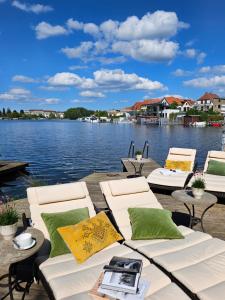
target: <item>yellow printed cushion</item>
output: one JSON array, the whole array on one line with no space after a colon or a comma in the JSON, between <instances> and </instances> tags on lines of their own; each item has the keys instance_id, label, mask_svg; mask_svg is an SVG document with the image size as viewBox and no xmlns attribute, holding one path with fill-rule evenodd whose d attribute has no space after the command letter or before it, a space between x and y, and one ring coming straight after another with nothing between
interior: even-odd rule
<instances>
[{"instance_id":1,"label":"yellow printed cushion","mask_svg":"<svg viewBox=\"0 0 225 300\"><path fill-rule=\"evenodd\" d=\"M80 223L73 225L58 228L57 230L79 263L81 263L97 252L118 241L123 239L121 235L117 232L112 224L104 212L99 212L96 216L86 220L80 222Z\"/></svg>"},{"instance_id":2,"label":"yellow printed cushion","mask_svg":"<svg viewBox=\"0 0 225 300\"><path fill-rule=\"evenodd\" d=\"M170 160L166 160L166 163L165 168L168 169L176 170L187 171L191 171L191 166L192 162L190 161L180 161Z\"/></svg>"}]
</instances>

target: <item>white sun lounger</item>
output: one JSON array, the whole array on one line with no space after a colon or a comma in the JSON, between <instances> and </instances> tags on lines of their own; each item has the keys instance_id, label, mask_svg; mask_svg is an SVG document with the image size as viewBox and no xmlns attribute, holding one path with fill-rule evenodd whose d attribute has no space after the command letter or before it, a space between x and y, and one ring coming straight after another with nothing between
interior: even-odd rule
<instances>
[{"instance_id":1,"label":"white sun lounger","mask_svg":"<svg viewBox=\"0 0 225 300\"><path fill-rule=\"evenodd\" d=\"M151 188L159 188L172 190L184 188L191 176L195 165L195 161L196 151L195 149L177 148L170 148L168 153L167 160L182 161L191 161L191 171L189 171L184 172L177 170L176 172L163 168L158 168L154 170L148 175L147 180Z\"/></svg>"},{"instance_id":2,"label":"white sun lounger","mask_svg":"<svg viewBox=\"0 0 225 300\"><path fill-rule=\"evenodd\" d=\"M172 300L177 299L186 300L191 299L174 283L172 283L168 276L164 274L161 270L152 264L139 253L124 245L115 242L114 244L101 251L94 255L82 264L78 264L72 254L67 254L47 259L39 265L43 282L51 299L62 300L89 300L94 299L88 293L95 283L102 270L104 265L108 263L113 256L122 256L142 259L144 264L142 276L150 282L150 287L146 295L146 299L153 300ZM40 229L44 234L48 241L49 236L45 225L40 216L41 212L60 212L83 207L88 207L90 216L91 217L95 215L95 211L86 186L85 182L76 182L78 183L63 184L51 186L28 188L27 192L29 201L32 221L34 227Z\"/></svg>"},{"instance_id":3,"label":"white sun lounger","mask_svg":"<svg viewBox=\"0 0 225 300\"><path fill-rule=\"evenodd\" d=\"M139 241L131 240L132 230L127 209L130 207L145 207L160 208L161 204L157 200L155 196L150 189L145 178L140 176L140 178L109 181L100 183L100 186L109 207L116 221L120 231L125 239L125 244L129 246L133 249L136 249L170 274L192 293L193 297L197 297L203 300L223 300L225 293L225 242L221 240L212 237L206 233L198 232L183 226L178 227L185 238L180 240L141 240Z\"/></svg>"},{"instance_id":4,"label":"white sun lounger","mask_svg":"<svg viewBox=\"0 0 225 300\"><path fill-rule=\"evenodd\" d=\"M214 193L219 196L224 196L225 190L225 176L223 176L208 174L207 173L208 164L210 160L215 160L220 161L225 163L225 152L223 151L209 151L207 155L207 156L204 167L203 178L205 182L206 186L206 191L208 191ZM190 188L194 179L195 178L192 178L188 185Z\"/></svg>"}]
</instances>

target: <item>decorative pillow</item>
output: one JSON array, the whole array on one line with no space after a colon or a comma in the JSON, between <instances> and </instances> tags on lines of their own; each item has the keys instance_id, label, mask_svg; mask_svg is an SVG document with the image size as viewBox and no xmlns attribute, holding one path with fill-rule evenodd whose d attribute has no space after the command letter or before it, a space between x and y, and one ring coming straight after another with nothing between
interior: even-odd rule
<instances>
[{"instance_id":1,"label":"decorative pillow","mask_svg":"<svg viewBox=\"0 0 225 300\"><path fill-rule=\"evenodd\" d=\"M209 160L208 165L208 167L206 173L214 175L225 176L225 162L223 162L215 160Z\"/></svg>"},{"instance_id":2,"label":"decorative pillow","mask_svg":"<svg viewBox=\"0 0 225 300\"><path fill-rule=\"evenodd\" d=\"M163 239L182 239L183 237L175 224L172 220L171 216L173 216L171 212L167 210L154 208L128 208L128 211L132 228L132 240L140 240Z\"/></svg>"},{"instance_id":3,"label":"decorative pillow","mask_svg":"<svg viewBox=\"0 0 225 300\"><path fill-rule=\"evenodd\" d=\"M192 162L190 161L180 161L170 160L166 160L165 168L168 169L176 170L187 171L191 171L191 166Z\"/></svg>"},{"instance_id":4,"label":"decorative pillow","mask_svg":"<svg viewBox=\"0 0 225 300\"><path fill-rule=\"evenodd\" d=\"M121 235L117 232L104 212L100 212L94 217L87 220L83 221L78 224L70 226L62 227L57 229L60 234L71 251L79 263L81 263L97 252L118 241L123 239Z\"/></svg>"},{"instance_id":5,"label":"decorative pillow","mask_svg":"<svg viewBox=\"0 0 225 300\"><path fill-rule=\"evenodd\" d=\"M70 253L70 251L65 243L57 231L57 228L60 227L64 226L71 225L78 223L81 221L89 218L89 213L88 208L79 208L81 209L76 209L68 211L57 213L42 213L41 216L48 230L51 242L51 248L50 257L52 257L68 253Z\"/></svg>"}]
</instances>

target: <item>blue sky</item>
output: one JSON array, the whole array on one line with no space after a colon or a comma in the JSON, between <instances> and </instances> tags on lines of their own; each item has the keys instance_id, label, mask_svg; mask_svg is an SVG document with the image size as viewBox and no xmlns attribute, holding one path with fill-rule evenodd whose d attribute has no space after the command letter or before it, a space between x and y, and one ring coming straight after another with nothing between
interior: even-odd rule
<instances>
[{"instance_id":1,"label":"blue sky","mask_svg":"<svg viewBox=\"0 0 225 300\"><path fill-rule=\"evenodd\" d=\"M126 107L139 100L167 95L176 95L188 98L197 99L204 91L212 91L217 93L221 96L225 96L225 68L224 55L225 41L224 36L225 20L224 16L225 6L225 1L219 0L191 0L187 1L173 0L156 0L122 1L98 0L54 1L0 0L0 108L7 107L14 109L44 109L65 110L70 107L81 106L94 109L106 109Z\"/></svg>"}]
</instances>

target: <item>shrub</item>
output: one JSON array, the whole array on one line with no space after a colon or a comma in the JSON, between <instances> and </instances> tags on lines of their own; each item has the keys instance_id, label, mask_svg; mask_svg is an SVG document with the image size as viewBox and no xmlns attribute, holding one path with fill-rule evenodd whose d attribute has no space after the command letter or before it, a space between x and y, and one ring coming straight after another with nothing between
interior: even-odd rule
<instances>
[{"instance_id":1,"label":"shrub","mask_svg":"<svg viewBox=\"0 0 225 300\"><path fill-rule=\"evenodd\" d=\"M203 179L201 178L196 178L192 184L192 187L195 188L201 189L205 189L205 183Z\"/></svg>"},{"instance_id":2,"label":"shrub","mask_svg":"<svg viewBox=\"0 0 225 300\"><path fill-rule=\"evenodd\" d=\"M137 150L135 153L135 155L142 155L142 151L141 150Z\"/></svg>"},{"instance_id":3,"label":"shrub","mask_svg":"<svg viewBox=\"0 0 225 300\"><path fill-rule=\"evenodd\" d=\"M19 218L18 212L16 210L13 204L9 202L5 202L7 203L1 204L0 209L0 226L12 225L13 224L17 222Z\"/></svg>"}]
</instances>

